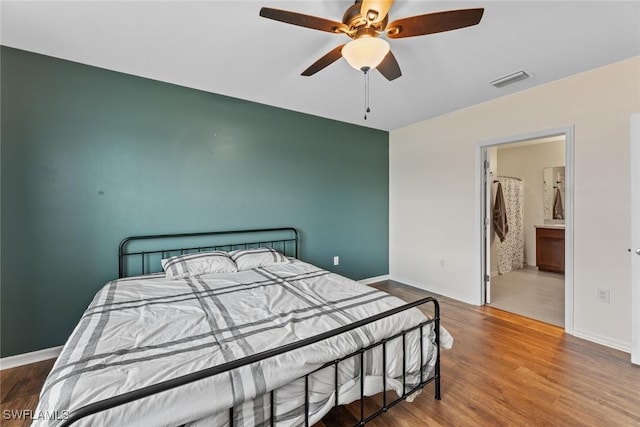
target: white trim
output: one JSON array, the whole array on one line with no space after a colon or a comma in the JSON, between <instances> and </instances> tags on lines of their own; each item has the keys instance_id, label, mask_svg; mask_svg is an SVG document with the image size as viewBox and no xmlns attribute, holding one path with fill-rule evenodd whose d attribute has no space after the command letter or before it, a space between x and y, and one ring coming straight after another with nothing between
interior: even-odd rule
<instances>
[{"instance_id":1,"label":"white trim","mask_svg":"<svg viewBox=\"0 0 640 427\"><path fill-rule=\"evenodd\" d=\"M565 201L566 199L565 208L565 331L569 334L574 334L574 230L574 209L575 203L574 190L575 186L574 179L575 168L574 131L574 127L572 126L565 129Z\"/></svg>"},{"instance_id":2,"label":"white trim","mask_svg":"<svg viewBox=\"0 0 640 427\"><path fill-rule=\"evenodd\" d=\"M631 347L629 343L627 342L612 339L608 337L595 334L584 331L578 329L574 329L574 336L594 343L602 345L618 350L622 351L626 353L630 353Z\"/></svg>"},{"instance_id":3,"label":"white trim","mask_svg":"<svg viewBox=\"0 0 640 427\"><path fill-rule=\"evenodd\" d=\"M63 347L59 346L57 347L49 348L27 353L0 358L0 370L8 369L20 366L43 361L56 358L58 357Z\"/></svg>"},{"instance_id":4,"label":"white trim","mask_svg":"<svg viewBox=\"0 0 640 427\"><path fill-rule=\"evenodd\" d=\"M630 178L631 182L630 186L631 190L631 251L630 255L631 271L631 310L632 314L631 337L631 363L640 365L640 260L635 252L640 246L640 220L637 219L640 212L640 128L640 113L636 113L631 116L630 143L630 168L631 174Z\"/></svg>"},{"instance_id":5,"label":"white trim","mask_svg":"<svg viewBox=\"0 0 640 427\"><path fill-rule=\"evenodd\" d=\"M481 141L476 144L476 203L475 214L477 219L476 224L476 246L479 250L480 258L473 263L477 270L479 304L484 305L484 282L483 278L484 272L483 261L484 253L482 220L483 216L483 177L484 173L483 156L483 151L491 146L508 144L560 135L565 135L565 279L565 317L564 328L566 333L574 335L574 249L573 245L574 239L574 169L575 165L574 142L574 129L572 125L568 127L552 129L496 139L488 141Z\"/></svg>"},{"instance_id":6,"label":"white trim","mask_svg":"<svg viewBox=\"0 0 640 427\"><path fill-rule=\"evenodd\" d=\"M379 282L387 280L389 280L389 275L384 275L380 276L374 277L358 280L358 283L368 285Z\"/></svg>"},{"instance_id":7,"label":"white trim","mask_svg":"<svg viewBox=\"0 0 640 427\"><path fill-rule=\"evenodd\" d=\"M441 296L459 301L470 305L479 306L476 300L471 300L462 295L454 294L450 293L450 288L446 288L434 287L430 285L413 280L402 277L394 276L389 279L395 281L414 288L434 294L437 296Z\"/></svg>"}]
</instances>

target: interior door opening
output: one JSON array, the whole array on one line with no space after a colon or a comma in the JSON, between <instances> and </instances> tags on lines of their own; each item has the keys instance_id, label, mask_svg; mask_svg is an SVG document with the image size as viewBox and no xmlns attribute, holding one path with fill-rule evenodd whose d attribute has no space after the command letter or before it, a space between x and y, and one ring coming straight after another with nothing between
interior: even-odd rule
<instances>
[{"instance_id":1,"label":"interior door opening","mask_svg":"<svg viewBox=\"0 0 640 427\"><path fill-rule=\"evenodd\" d=\"M572 281L572 264L566 261L572 259L572 164L572 133L566 130L490 142L481 145L482 227L482 269L483 303L501 309L568 329L572 329L573 300Z\"/></svg>"}]
</instances>

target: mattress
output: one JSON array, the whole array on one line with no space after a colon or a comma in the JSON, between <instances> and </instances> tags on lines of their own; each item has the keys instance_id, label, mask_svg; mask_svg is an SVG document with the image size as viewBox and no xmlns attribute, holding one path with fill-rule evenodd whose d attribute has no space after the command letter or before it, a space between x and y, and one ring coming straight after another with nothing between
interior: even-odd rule
<instances>
[{"instance_id":1,"label":"mattress","mask_svg":"<svg viewBox=\"0 0 640 427\"><path fill-rule=\"evenodd\" d=\"M239 272L208 274L171 281L161 274L120 279L107 283L95 296L66 343L43 387L36 413L66 414L91 403L313 336L404 304L399 298L298 260ZM163 426L188 425L229 425L229 408L233 408L234 425L258 426L268 424L271 409L269 391L275 390L276 424L280 426L301 425L304 421L305 384L300 378L332 361L426 320L422 313L414 308L327 340L222 374L170 390L87 417L73 425ZM365 395L382 391L382 348L378 347L364 353L362 364L358 355L339 364L339 403L343 404L360 398L360 376L364 375ZM421 361L419 330L406 334L407 387L418 382L421 365L425 375L430 375L436 362L433 323L423 327L423 357ZM328 367L309 376L309 413L312 424L328 412L335 402L334 367ZM387 388L402 394L402 341L401 337L387 343ZM441 347L451 347L452 337L441 327ZM34 426L56 425L60 421L41 419L33 421Z\"/></svg>"}]
</instances>

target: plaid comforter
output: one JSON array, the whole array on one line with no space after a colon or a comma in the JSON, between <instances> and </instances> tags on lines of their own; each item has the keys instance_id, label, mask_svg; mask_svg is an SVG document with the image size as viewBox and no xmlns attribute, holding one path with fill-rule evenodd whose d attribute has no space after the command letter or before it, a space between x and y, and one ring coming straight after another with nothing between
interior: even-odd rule
<instances>
[{"instance_id":1,"label":"plaid comforter","mask_svg":"<svg viewBox=\"0 0 640 427\"><path fill-rule=\"evenodd\" d=\"M97 401L322 333L403 304L398 298L298 260L234 273L220 273L170 281L160 274L116 280L106 284L97 294L66 343L44 385L36 414L64 414ZM300 425L304 420L304 381L295 380L328 362L426 320L416 308L334 338L251 365L106 411L84 419L75 425L153 426L158 425L229 425L229 408L233 407L234 426L268 425L270 410L269 391L275 390L277 425ZM310 419L312 423L320 419L334 404L334 369L329 367L310 376ZM353 358L339 364L340 404L359 399L360 361ZM387 385L402 394L402 344L400 338L387 344ZM365 392L370 395L382 391L381 349L365 352ZM414 382L419 374L419 335L415 332L407 336L407 369L410 374L409 383ZM432 324L424 327L424 356L422 363L430 373L435 363ZM45 418L34 421L33 426L55 425L60 421ZM442 329L441 344L448 348L453 339Z\"/></svg>"}]
</instances>

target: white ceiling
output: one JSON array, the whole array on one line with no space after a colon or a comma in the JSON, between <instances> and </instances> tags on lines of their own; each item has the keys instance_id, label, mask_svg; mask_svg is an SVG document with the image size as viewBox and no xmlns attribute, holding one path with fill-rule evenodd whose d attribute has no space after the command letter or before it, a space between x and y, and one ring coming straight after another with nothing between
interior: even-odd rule
<instances>
[{"instance_id":1,"label":"white ceiling","mask_svg":"<svg viewBox=\"0 0 640 427\"><path fill-rule=\"evenodd\" d=\"M391 130L438 115L542 84L640 54L640 1L435 1L397 0L390 12L390 20L442 10L482 7L486 10L479 25L455 31L420 37L390 40L391 47L402 69L403 77L389 83L376 71L371 74L371 114L364 120L364 82L362 73L352 69L343 58L310 78L299 74L316 60L334 47L349 40L346 36L317 31L261 18L258 14L261 6L284 9L340 21L343 13L353 1L283 0L237 1L41 1L1 1L1 41L4 45L104 68L383 130ZM495 88L487 82L519 70L532 74L532 78L500 89Z\"/></svg>"}]
</instances>

